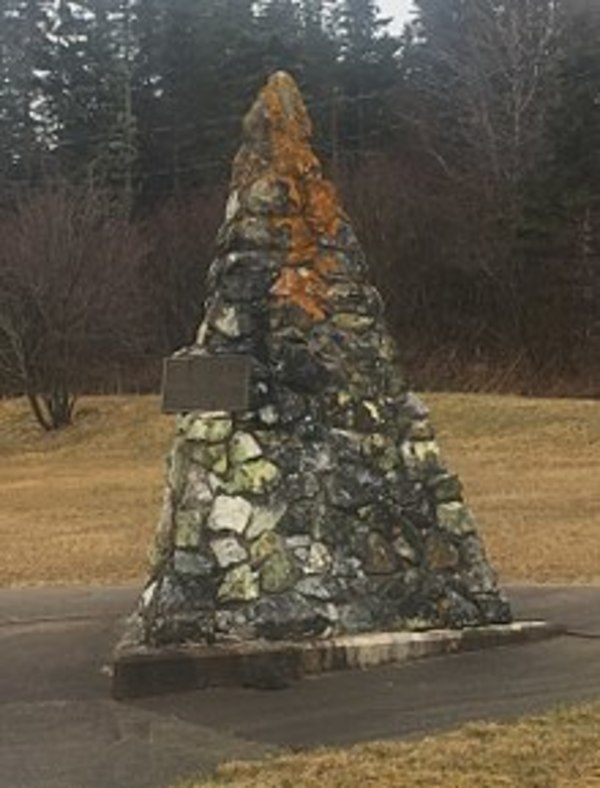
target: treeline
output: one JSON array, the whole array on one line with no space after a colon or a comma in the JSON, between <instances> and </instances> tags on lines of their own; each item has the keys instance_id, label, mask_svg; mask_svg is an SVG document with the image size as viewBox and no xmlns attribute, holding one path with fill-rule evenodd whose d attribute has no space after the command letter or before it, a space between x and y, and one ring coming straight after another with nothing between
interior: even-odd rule
<instances>
[{"instance_id":1,"label":"treeline","mask_svg":"<svg viewBox=\"0 0 600 788\"><path fill-rule=\"evenodd\" d=\"M591 395L598 371L600 279L600 6L593 0L417 0L412 22L396 37L372 0L0 0L0 384L4 391L28 392L44 424L68 421L73 395L81 388L147 387L155 384L158 358L191 339L202 308L204 276L221 213L231 156L239 143L241 116L269 72L287 68L301 85L315 124L315 146L341 190L366 250L414 379L419 385L480 388Z\"/></svg>"}]
</instances>

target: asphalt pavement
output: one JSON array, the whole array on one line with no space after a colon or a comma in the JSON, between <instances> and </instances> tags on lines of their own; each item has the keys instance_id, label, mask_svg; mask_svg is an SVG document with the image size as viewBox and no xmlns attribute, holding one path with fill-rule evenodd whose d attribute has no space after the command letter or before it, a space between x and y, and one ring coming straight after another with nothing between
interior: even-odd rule
<instances>
[{"instance_id":1,"label":"asphalt pavement","mask_svg":"<svg viewBox=\"0 0 600 788\"><path fill-rule=\"evenodd\" d=\"M119 703L110 698L110 675L108 666L120 619L132 609L138 588L52 588L0 590L0 788L165 788L180 778L213 770L223 759L256 757L282 748L299 749L321 745L342 745L374 739L412 737L477 719L507 719L560 704L600 699L600 637L586 637L600 633L600 587L521 586L508 588L516 618L542 618L567 626L574 634L532 644L508 646L360 671L334 673L306 679L284 690L212 689Z\"/></svg>"}]
</instances>

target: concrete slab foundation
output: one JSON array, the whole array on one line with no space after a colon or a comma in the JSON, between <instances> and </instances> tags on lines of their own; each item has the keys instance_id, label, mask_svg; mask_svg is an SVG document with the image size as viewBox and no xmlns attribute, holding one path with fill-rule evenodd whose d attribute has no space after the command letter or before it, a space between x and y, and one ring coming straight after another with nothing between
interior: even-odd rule
<instances>
[{"instance_id":1,"label":"concrete slab foundation","mask_svg":"<svg viewBox=\"0 0 600 788\"><path fill-rule=\"evenodd\" d=\"M533 620L457 630L440 629L421 632L387 632L350 635L306 641L252 641L223 643L207 646L194 645L177 647L153 648L126 643L116 648L113 662L112 695L116 700L197 689L212 686L244 686L268 689L280 689L305 676L346 669L362 669L426 657L444 655L502 645L533 642L563 634L564 627L542 621Z\"/></svg>"}]
</instances>

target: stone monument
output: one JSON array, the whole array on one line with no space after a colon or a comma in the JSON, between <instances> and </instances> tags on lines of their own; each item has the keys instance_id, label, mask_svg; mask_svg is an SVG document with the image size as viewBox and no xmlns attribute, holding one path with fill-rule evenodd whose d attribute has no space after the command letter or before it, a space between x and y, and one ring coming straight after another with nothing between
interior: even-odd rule
<instances>
[{"instance_id":1,"label":"stone monument","mask_svg":"<svg viewBox=\"0 0 600 788\"><path fill-rule=\"evenodd\" d=\"M247 392L226 408L180 413L169 461L164 506L155 542L151 574L132 622L141 647L325 639L354 633L469 628L510 621L512 615L488 562L459 481L442 461L425 405L408 389L395 342L386 327L381 296L368 280L367 264L348 218L310 146L311 123L294 79L281 71L270 78L243 121L243 143L235 159L224 224L218 233L218 255L208 275L208 297L195 344L175 356L208 372L214 402L219 402L218 362L247 364ZM218 360L212 374L206 360Z\"/></svg>"}]
</instances>

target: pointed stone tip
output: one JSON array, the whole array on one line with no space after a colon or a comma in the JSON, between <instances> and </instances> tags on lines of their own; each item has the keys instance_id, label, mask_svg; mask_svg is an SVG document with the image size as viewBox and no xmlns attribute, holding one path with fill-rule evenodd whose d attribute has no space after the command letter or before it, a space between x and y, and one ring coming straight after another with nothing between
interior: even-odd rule
<instances>
[{"instance_id":1,"label":"pointed stone tip","mask_svg":"<svg viewBox=\"0 0 600 788\"><path fill-rule=\"evenodd\" d=\"M296 180L306 177L321 177L320 165L310 146L312 125L299 88L291 75L283 71L277 71L269 77L243 121L243 143L234 161L231 186L235 190L245 187L259 178L268 175Z\"/></svg>"},{"instance_id":2,"label":"pointed stone tip","mask_svg":"<svg viewBox=\"0 0 600 788\"><path fill-rule=\"evenodd\" d=\"M300 91L296 82L290 74L284 71L277 71L269 77L266 84L261 90L251 109L244 120L244 131L247 140L259 140L270 137L274 134L283 135L293 139L305 141L310 138L312 131L312 125Z\"/></svg>"}]
</instances>

